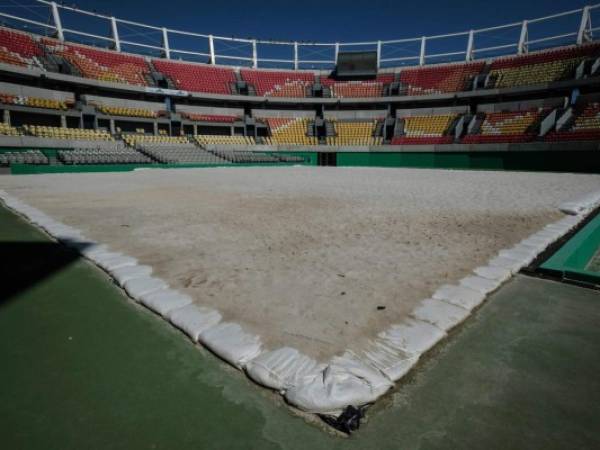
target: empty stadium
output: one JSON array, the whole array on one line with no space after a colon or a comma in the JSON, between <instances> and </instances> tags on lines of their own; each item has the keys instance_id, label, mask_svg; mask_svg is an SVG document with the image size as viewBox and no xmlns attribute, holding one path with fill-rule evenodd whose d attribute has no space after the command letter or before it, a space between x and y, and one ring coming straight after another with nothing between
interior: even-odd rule
<instances>
[{"instance_id":1,"label":"empty stadium","mask_svg":"<svg viewBox=\"0 0 600 450\"><path fill-rule=\"evenodd\" d=\"M600 222L600 45L594 25L600 5L584 5L492 24L475 16L465 32L447 23L416 37L382 31L381 39L326 40L245 38L175 27L122 15L117 4L96 9L40 0L0 5L0 246L4 255L0 327L4 331L0 353L8 369L0 394L7 448L305 448L309 447L414 448L596 447L599 442L596 425L600 392L597 377Z\"/></svg>"}]
</instances>

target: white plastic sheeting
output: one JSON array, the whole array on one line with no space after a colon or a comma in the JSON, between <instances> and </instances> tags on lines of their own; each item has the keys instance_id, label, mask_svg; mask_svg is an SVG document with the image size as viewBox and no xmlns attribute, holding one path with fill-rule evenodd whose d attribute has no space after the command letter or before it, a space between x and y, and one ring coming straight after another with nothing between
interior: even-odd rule
<instances>
[{"instance_id":1,"label":"white plastic sheeting","mask_svg":"<svg viewBox=\"0 0 600 450\"><path fill-rule=\"evenodd\" d=\"M324 414L337 415L348 405L362 405L374 402L379 397L392 387L393 383L380 372L348 356L333 357L329 364L322 371L303 377L298 384L287 390L285 396L288 402L307 412Z\"/></svg>"},{"instance_id":2,"label":"white plastic sheeting","mask_svg":"<svg viewBox=\"0 0 600 450\"><path fill-rule=\"evenodd\" d=\"M265 352L261 354L247 363L245 369L250 378L262 385L280 391L284 391L292 387L297 386L301 379L311 374L316 374L318 366L315 360L301 353L296 349L288 347L284 347L276 350Z\"/></svg>"},{"instance_id":3,"label":"white plastic sheeting","mask_svg":"<svg viewBox=\"0 0 600 450\"><path fill-rule=\"evenodd\" d=\"M153 293L142 296L140 302L154 312L162 316L166 316L170 311L192 304L192 298L173 289L166 289L153 292Z\"/></svg>"},{"instance_id":4,"label":"white plastic sheeting","mask_svg":"<svg viewBox=\"0 0 600 450\"><path fill-rule=\"evenodd\" d=\"M255 358L261 353L262 345L260 337L243 331L242 327L235 323L221 323L201 333L199 337L199 341L220 357L231 364L239 368L243 368L247 362Z\"/></svg>"},{"instance_id":5,"label":"white plastic sheeting","mask_svg":"<svg viewBox=\"0 0 600 450\"><path fill-rule=\"evenodd\" d=\"M168 318L172 324L186 333L194 342L198 342L200 334L219 323L222 318L219 312L211 308L199 306L191 304L187 306L169 311Z\"/></svg>"}]
</instances>

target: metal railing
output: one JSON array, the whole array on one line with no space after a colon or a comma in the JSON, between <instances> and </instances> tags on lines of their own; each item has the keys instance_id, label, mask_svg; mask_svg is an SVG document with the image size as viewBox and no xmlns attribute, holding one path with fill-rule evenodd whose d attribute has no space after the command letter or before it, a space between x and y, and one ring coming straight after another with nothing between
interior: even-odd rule
<instances>
[{"instance_id":1,"label":"metal railing","mask_svg":"<svg viewBox=\"0 0 600 450\"><path fill-rule=\"evenodd\" d=\"M431 62L446 62L469 61L497 56L524 54L533 48L538 49L571 44L582 44L593 40L595 31L600 29L592 27L592 13L600 4L596 4L542 17L486 28L477 29L461 32L401 39L358 42L309 42L254 39L218 36L165 28L122 19L45 0L33 0L37 5L47 8L48 21L44 22L35 19L43 15L36 12L33 18L7 13L0 10L0 19L14 23L23 28L37 27L60 40L79 42L86 39L91 39L115 50L133 53L148 53L168 59L201 60L209 64L215 64L295 69L317 68L330 69L335 66L340 51L356 49L376 51L378 68L393 67L408 65L424 65ZM62 12L106 21L109 32L106 36L63 26ZM160 42L146 43L123 38L122 29L132 27L158 35ZM171 40L180 37L201 41L193 50L173 47ZM515 38L509 38L497 45L484 45L485 38L492 38L497 42L503 40L497 35L514 33ZM272 56L267 49L275 46L289 53L289 57ZM223 45L239 44L237 51L217 50L218 45ZM541 36L530 39L531 30L535 28ZM566 19L576 22L576 28L571 24L560 24ZM32 13L32 8L22 4L22 9ZM428 51L434 45L444 50Z\"/></svg>"}]
</instances>

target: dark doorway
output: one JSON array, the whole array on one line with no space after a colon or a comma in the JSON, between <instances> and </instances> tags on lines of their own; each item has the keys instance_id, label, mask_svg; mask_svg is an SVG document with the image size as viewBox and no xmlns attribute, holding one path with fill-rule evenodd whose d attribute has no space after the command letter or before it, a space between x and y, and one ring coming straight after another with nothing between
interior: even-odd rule
<instances>
[{"instance_id":1,"label":"dark doorway","mask_svg":"<svg viewBox=\"0 0 600 450\"><path fill-rule=\"evenodd\" d=\"M337 166L337 153L333 152L322 152L318 154L318 165L321 166Z\"/></svg>"}]
</instances>

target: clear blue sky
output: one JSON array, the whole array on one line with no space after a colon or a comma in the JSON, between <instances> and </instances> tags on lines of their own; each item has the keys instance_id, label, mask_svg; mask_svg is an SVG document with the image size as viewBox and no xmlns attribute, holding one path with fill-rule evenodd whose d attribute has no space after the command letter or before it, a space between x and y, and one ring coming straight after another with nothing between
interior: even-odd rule
<instances>
[{"instance_id":1,"label":"clear blue sky","mask_svg":"<svg viewBox=\"0 0 600 450\"><path fill-rule=\"evenodd\" d=\"M163 3L169 6L159 8L154 6L152 0L79 0L64 2L70 5L74 4L83 9L94 10L121 18L171 28L216 35L272 39L326 42L389 39L446 33L490 26L541 16L581 7L594 1L574 0L534 0L476 1L456 0L452 2L437 0L428 1L372 0L365 2L349 0L300 0L296 1L258 0L245 1L233 0L221 1L173 0ZM32 5L33 0L0 0L0 10L8 12L13 4ZM78 19L77 28L93 32L100 29L106 34L106 24L83 23ZM558 29L567 27L575 32L579 17L572 17L554 24ZM501 36L481 37L478 45L499 45L504 43ZM438 43L432 41L428 49L441 52L450 48L452 43ZM139 37L134 29L124 30L120 31L126 38ZM506 42L514 42L516 30L505 33ZM183 42L176 48L187 49L196 48L194 43ZM158 42L159 35L141 37L149 42ZM65 16L64 21L67 27L76 25ZM532 39L536 34L536 30L532 28ZM45 13L39 8L35 8L38 12Z\"/></svg>"},{"instance_id":2,"label":"clear blue sky","mask_svg":"<svg viewBox=\"0 0 600 450\"><path fill-rule=\"evenodd\" d=\"M152 0L80 0L64 2L68 4L76 3L81 9L95 9L99 12L111 13L118 17L167 27L215 34L298 40L342 41L387 39L457 31L494 25L581 7L592 2L578 0L536 0L474 1L458 0L452 1L430 0L426 2L393 0L372 0L368 1L344 0L300 0L296 1L276 0L225 1L169 0L164 8L152 7ZM30 0L18 0L26 3Z\"/></svg>"}]
</instances>

